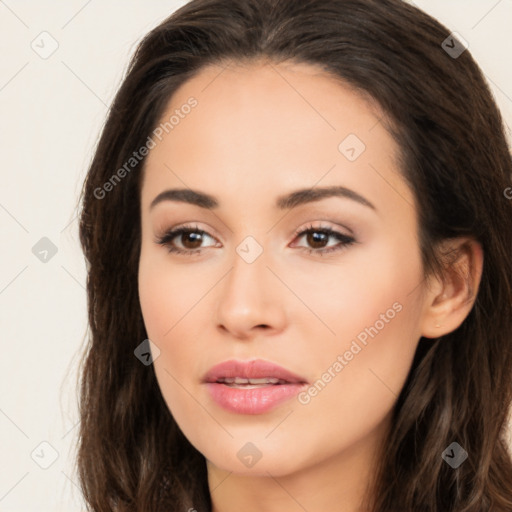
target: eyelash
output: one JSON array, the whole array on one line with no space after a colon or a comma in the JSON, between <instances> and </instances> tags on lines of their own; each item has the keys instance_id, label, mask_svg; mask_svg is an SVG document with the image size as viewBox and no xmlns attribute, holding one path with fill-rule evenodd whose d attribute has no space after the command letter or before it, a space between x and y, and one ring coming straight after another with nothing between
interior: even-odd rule
<instances>
[{"instance_id":1,"label":"eyelash","mask_svg":"<svg viewBox=\"0 0 512 512\"><path fill-rule=\"evenodd\" d=\"M332 247L321 249L312 249L305 247L299 247L309 254L315 253L321 256L325 254L343 250L352 244L357 243L354 238L334 230L328 227L314 227L311 225L305 229L296 231L294 237L301 237L310 233L321 233L335 238L342 243ZM169 253L188 256L197 255L201 253L202 249L196 249L188 250L175 247L171 245L172 240L183 234L198 233L198 234L210 236L208 233L200 229L196 226L192 227L188 226L184 226L176 229L167 231L162 237L157 238L156 243L167 247Z\"/></svg>"}]
</instances>

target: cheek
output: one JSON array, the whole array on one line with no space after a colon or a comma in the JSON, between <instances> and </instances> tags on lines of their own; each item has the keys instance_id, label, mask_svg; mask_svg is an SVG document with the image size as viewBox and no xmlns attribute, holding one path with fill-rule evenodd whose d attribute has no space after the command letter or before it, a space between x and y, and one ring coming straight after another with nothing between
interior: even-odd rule
<instances>
[{"instance_id":1,"label":"cheek","mask_svg":"<svg viewBox=\"0 0 512 512\"><path fill-rule=\"evenodd\" d=\"M386 244L376 239L360 248L349 249L338 261L316 263L313 270L312 263L302 262L291 270L282 267L278 271L287 283L293 283L293 292L308 308L301 307L304 312L303 327L309 331L316 330L315 339L320 333L323 339L339 350L350 345L350 341L358 336L362 342L371 338L366 329L389 332L391 324L401 324L410 310L402 311L411 300L410 293L421 280L421 269L418 256L416 260L409 250L409 260L406 264L399 245Z\"/></svg>"},{"instance_id":2,"label":"cheek","mask_svg":"<svg viewBox=\"0 0 512 512\"><path fill-rule=\"evenodd\" d=\"M200 298L200 290L194 286L194 280L190 274L186 280L180 272L169 272L169 265L158 261L141 258L139 270L139 297L141 309L148 337L160 350L159 357L155 359L155 369L160 382L167 389L173 387L171 375L178 376L180 369L185 369L190 366L194 354L201 350L194 344L198 338L193 331L190 321L194 314L193 307ZM186 326L190 328L184 332L182 329Z\"/></svg>"},{"instance_id":3,"label":"cheek","mask_svg":"<svg viewBox=\"0 0 512 512\"><path fill-rule=\"evenodd\" d=\"M374 302L366 301L358 312L359 303L350 304L351 308L345 311L337 325L341 335L324 350L311 355L310 362L316 371L310 386L301 396L294 415L297 421L294 432L296 439L305 446L315 447L312 452L326 455L333 446L342 447L354 444L368 436L389 416L408 375L417 344L413 327L416 310L410 299L407 303L403 297L399 304L395 303L395 309L388 313L388 324L383 320L377 321L381 313L385 314L390 301ZM321 441L321 437L331 439L330 448ZM300 422L307 426L307 430L301 427ZM355 333L351 336L348 331Z\"/></svg>"},{"instance_id":4,"label":"cheek","mask_svg":"<svg viewBox=\"0 0 512 512\"><path fill-rule=\"evenodd\" d=\"M204 352L204 320L204 304L208 290L212 285L212 276L207 279L199 272L194 272L169 263L166 251L148 251L147 255L141 252L138 277L139 299L143 318L148 338L159 347L160 353L154 364L159 382L165 396L176 393L180 383L184 382L191 374L196 376L201 356ZM178 383L173 377L177 377Z\"/></svg>"},{"instance_id":5,"label":"cheek","mask_svg":"<svg viewBox=\"0 0 512 512\"><path fill-rule=\"evenodd\" d=\"M170 331L204 295L207 289L205 283L197 273L182 270L177 266L171 267L168 260L168 254L164 251L159 251L155 254L141 254L138 277L139 297L142 312L148 336L157 339L166 340L171 337Z\"/></svg>"},{"instance_id":6,"label":"cheek","mask_svg":"<svg viewBox=\"0 0 512 512\"><path fill-rule=\"evenodd\" d=\"M186 381L188 375L198 363L197 355L201 353L201 347L195 344L200 339L192 329L182 331L185 326L191 327L186 315L198 298L198 293L190 279L185 280L183 275L178 272L169 273L169 265L164 262L159 263L157 258L145 258L141 255L139 270L139 300L148 338L159 348L159 355L154 360L153 365L159 388L168 408L182 431L189 432L191 423L200 421L200 411L185 389L190 387Z\"/></svg>"},{"instance_id":7,"label":"cheek","mask_svg":"<svg viewBox=\"0 0 512 512\"><path fill-rule=\"evenodd\" d=\"M376 419L387 411L398 396L409 371L419 338L417 328L421 312L421 304L416 293L411 293L421 280L421 267L419 255L415 259L412 253L406 265L398 246L381 245L378 251L369 251L367 257L361 253L346 261L347 269L324 265L301 289L311 309L320 313L321 320L331 329L331 334L317 321L309 336L310 340L319 336L312 331L326 331L322 338L323 350L312 351L303 348L316 372L317 386L310 387L311 397L304 396L304 403L310 399L311 411L331 410L330 415L346 418L347 410L354 420L360 412L359 422L363 425L365 416L370 410Z\"/></svg>"}]
</instances>

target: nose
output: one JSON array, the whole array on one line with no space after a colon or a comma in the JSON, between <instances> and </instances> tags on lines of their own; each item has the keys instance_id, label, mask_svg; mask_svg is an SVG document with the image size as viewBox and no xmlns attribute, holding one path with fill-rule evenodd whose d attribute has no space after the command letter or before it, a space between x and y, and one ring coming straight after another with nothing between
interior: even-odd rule
<instances>
[{"instance_id":1,"label":"nose","mask_svg":"<svg viewBox=\"0 0 512 512\"><path fill-rule=\"evenodd\" d=\"M250 263L246 261L235 252L232 267L219 289L218 302L216 310L216 322L219 329L239 339L247 340L264 331L271 335L280 331L285 327L286 319L284 288L282 284L267 266L268 260L264 251L256 260Z\"/></svg>"}]
</instances>

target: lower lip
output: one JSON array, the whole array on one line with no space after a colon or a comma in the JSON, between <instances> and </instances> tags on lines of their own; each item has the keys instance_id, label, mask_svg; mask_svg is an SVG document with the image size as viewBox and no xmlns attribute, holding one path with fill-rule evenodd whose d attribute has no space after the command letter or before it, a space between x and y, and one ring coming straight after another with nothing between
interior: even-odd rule
<instances>
[{"instance_id":1,"label":"lower lip","mask_svg":"<svg viewBox=\"0 0 512 512\"><path fill-rule=\"evenodd\" d=\"M249 389L233 388L221 383L207 383L206 385L209 392L214 401L226 410L240 414L260 414L271 410L287 400L298 394L306 384L281 384Z\"/></svg>"}]
</instances>

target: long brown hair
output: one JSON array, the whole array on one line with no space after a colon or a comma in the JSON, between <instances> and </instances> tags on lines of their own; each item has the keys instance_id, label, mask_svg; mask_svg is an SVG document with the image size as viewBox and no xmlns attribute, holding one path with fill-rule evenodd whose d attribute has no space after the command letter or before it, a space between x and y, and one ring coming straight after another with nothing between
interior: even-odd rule
<instances>
[{"instance_id":1,"label":"long brown hair","mask_svg":"<svg viewBox=\"0 0 512 512\"><path fill-rule=\"evenodd\" d=\"M442 240L469 235L482 244L485 257L480 287L472 310L459 328L439 339L421 339L406 382L394 407L392 428L375 471L375 495L370 509L374 512L420 511L455 512L512 511L512 460L506 444L507 411L512 401L512 196L512 163L502 118L484 78L468 49L456 56L448 49L461 46L450 38L450 30L415 7L397 0L193 0L167 18L140 42L110 110L87 175L81 198L80 239L88 266L87 292L90 333L80 372L80 433L77 461L80 483L90 511L210 511L205 458L190 444L176 424L161 395L152 365L144 366L134 355L135 348L147 338L138 298L137 277L141 238L140 215L140 182L144 158L117 180L112 177L148 140L174 91L206 65L266 58L275 63L287 61L313 64L375 99L386 113L386 124L401 150L401 173L415 194L419 211L421 250L425 276L443 271L443 259L437 248ZM469 454L467 460L454 470L441 455L455 441Z\"/></svg>"}]
</instances>

